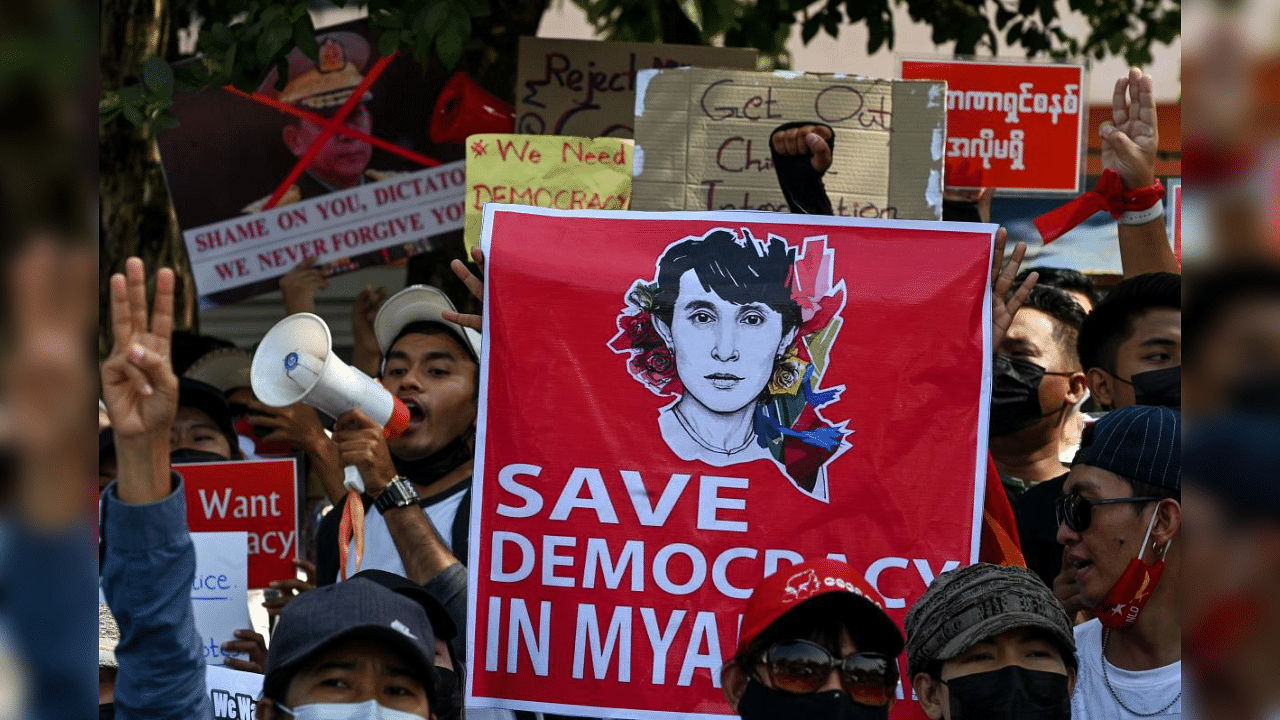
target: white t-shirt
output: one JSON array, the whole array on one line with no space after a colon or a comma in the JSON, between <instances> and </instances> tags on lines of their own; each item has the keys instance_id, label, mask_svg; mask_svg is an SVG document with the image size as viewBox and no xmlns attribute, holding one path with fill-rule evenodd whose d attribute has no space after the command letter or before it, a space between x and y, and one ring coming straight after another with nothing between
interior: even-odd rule
<instances>
[{"instance_id":1,"label":"white t-shirt","mask_svg":"<svg viewBox=\"0 0 1280 720\"><path fill-rule=\"evenodd\" d=\"M377 569L407 577L407 572L391 534L381 513L371 509L365 514L365 548L360 570ZM446 547L452 552L452 529L456 514L470 486L464 486L422 509L431 522ZM354 537L349 545L348 556L354 563L355 553ZM464 563L468 560L464 557L458 559Z\"/></svg>"},{"instance_id":2,"label":"white t-shirt","mask_svg":"<svg viewBox=\"0 0 1280 720\"><path fill-rule=\"evenodd\" d=\"M1072 700L1073 720L1182 720L1182 678L1180 661L1163 667L1142 671L1126 671L1107 663L1106 674L1115 693L1123 702L1124 707L1117 703L1103 676L1102 626L1096 619L1077 626L1074 631L1079 665L1078 677ZM1153 713L1167 706L1175 697L1179 698L1168 709L1157 715L1136 715L1126 710L1124 706L1141 713Z\"/></svg>"}]
</instances>

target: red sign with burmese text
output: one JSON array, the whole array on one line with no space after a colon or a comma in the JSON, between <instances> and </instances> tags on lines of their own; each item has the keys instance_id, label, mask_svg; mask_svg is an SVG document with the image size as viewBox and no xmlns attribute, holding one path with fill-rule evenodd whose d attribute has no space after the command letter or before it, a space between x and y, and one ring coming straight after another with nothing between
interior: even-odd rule
<instances>
[{"instance_id":1,"label":"red sign with burmese text","mask_svg":"<svg viewBox=\"0 0 1280 720\"><path fill-rule=\"evenodd\" d=\"M1080 187L1085 110L1082 100L1086 69L1076 65L903 59L901 78L943 80L948 83L945 186L963 188L992 187L1010 191L1079 193Z\"/></svg>"},{"instance_id":2,"label":"red sign with burmese text","mask_svg":"<svg viewBox=\"0 0 1280 720\"><path fill-rule=\"evenodd\" d=\"M487 258L484 356L472 525L468 707L498 707L591 716L650 718L729 716L718 674L737 646L741 614L751 590L762 578L808 558L835 557L850 562L883 596L897 621L937 574L976 558L989 386L989 313L986 292L994 225L866 220L751 212L661 213L556 210L487 204L482 239ZM894 717L921 717L909 702Z\"/></svg>"},{"instance_id":3,"label":"red sign with burmese text","mask_svg":"<svg viewBox=\"0 0 1280 720\"><path fill-rule=\"evenodd\" d=\"M175 464L175 470L183 476L189 528L193 532L248 531L248 580L250 588L266 588L270 582L295 577L297 570L293 561L300 556L298 545L300 521L300 463L296 457L185 464Z\"/></svg>"}]
</instances>

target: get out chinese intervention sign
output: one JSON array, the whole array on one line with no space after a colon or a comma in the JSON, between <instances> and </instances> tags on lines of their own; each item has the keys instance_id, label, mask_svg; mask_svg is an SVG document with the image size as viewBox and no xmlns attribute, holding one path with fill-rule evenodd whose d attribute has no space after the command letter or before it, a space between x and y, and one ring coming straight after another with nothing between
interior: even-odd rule
<instances>
[{"instance_id":1,"label":"get out chinese intervention sign","mask_svg":"<svg viewBox=\"0 0 1280 720\"><path fill-rule=\"evenodd\" d=\"M468 707L498 707L593 717L716 718L731 715L719 687L719 670L734 650L745 601L758 581L805 559L833 556L853 564L882 595L897 621L937 574L976 560L986 449L990 315L986 298L994 225L867 220L750 212L653 213L550 209L488 204L481 243L487 254L485 331L470 550ZM920 717L912 702L902 702L894 718Z\"/></svg>"},{"instance_id":2,"label":"get out chinese intervention sign","mask_svg":"<svg viewBox=\"0 0 1280 720\"><path fill-rule=\"evenodd\" d=\"M503 134L476 134L467 138L467 200L464 239L468 252L479 245L482 209L485 203L492 202L564 209L627 209L630 201L633 142L625 138L591 138Z\"/></svg>"},{"instance_id":3,"label":"get out chinese intervention sign","mask_svg":"<svg viewBox=\"0 0 1280 720\"><path fill-rule=\"evenodd\" d=\"M771 160L770 137L774 129L787 122L822 122L834 128L833 165L822 178L836 215L862 218L941 219L942 200L943 140L947 121L944 83L927 81L895 81L790 72L755 72L684 68L642 72L635 107L635 155L632 210L704 210L749 209L786 211L788 207Z\"/></svg>"},{"instance_id":4,"label":"get out chinese intervention sign","mask_svg":"<svg viewBox=\"0 0 1280 720\"><path fill-rule=\"evenodd\" d=\"M175 470L183 476L189 526L192 532L217 532L246 531L248 535L248 579L250 588L264 588L274 581L296 576L295 558L300 556L298 542L301 517L301 479L298 459L293 457L174 465Z\"/></svg>"},{"instance_id":5,"label":"get out chinese intervention sign","mask_svg":"<svg viewBox=\"0 0 1280 720\"><path fill-rule=\"evenodd\" d=\"M1083 103L1085 67L1076 65L903 59L901 67L901 78L942 80L947 82L946 183L947 187L992 187L1010 191L1079 193L1080 189L1085 109Z\"/></svg>"},{"instance_id":6,"label":"get out chinese intervention sign","mask_svg":"<svg viewBox=\"0 0 1280 720\"><path fill-rule=\"evenodd\" d=\"M758 52L752 48L724 48L669 44L652 44L520 37L516 91L516 132L523 134L631 138L633 133L632 113L637 85L637 71L691 65L697 66L755 69Z\"/></svg>"},{"instance_id":7,"label":"get out chinese intervention sign","mask_svg":"<svg viewBox=\"0 0 1280 720\"><path fill-rule=\"evenodd\" d=\"M433 137L430 126L441 118L433 112L450 75L439 64L425 69L405 54L380 55L376 35L363 20L324 28L315 34L314 58L296 46L287 57L287 78L274 68L257 89L247 93L231 87L177 93L172 110L180 124L157 135L167 184L202 306L227 304L277 289L280 277L308 258L327 276L391 262L438 247L441 235L463 227L465 180L461 137Z\"/></svg>"}]
</instances>

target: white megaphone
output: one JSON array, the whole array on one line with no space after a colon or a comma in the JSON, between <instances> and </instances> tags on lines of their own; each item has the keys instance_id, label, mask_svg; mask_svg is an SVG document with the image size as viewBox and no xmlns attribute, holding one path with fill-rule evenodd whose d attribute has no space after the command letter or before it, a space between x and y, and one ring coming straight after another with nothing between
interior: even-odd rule
<instances>
[{"instance_id":1,"label":"white megaphone","mask_svg":"<svg viewBox=\"0 0 1280 720\"><path fill-rule=\"evenodd\" d=\"M358 409L384 428L384 436L389 439L399 436L408 427L410 416L407 406L373 379L347 364L333 353L331 332L322 318L310 313L296 313L280 321L264 336L252 360L250 380L254 394L267 406L282 407L302 402L336 418L353 409Z\"/></svg>"}]
</instances>

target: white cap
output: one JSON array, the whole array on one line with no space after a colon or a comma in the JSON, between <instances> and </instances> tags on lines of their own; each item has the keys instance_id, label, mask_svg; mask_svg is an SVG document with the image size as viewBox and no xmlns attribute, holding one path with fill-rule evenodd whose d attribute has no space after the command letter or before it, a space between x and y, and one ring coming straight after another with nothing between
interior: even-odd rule
<instances>
[{"instance_id":1,"label":"white cap","mask_svg":"<svg viewBox=\"0 0 1280 720\"><path fill-rule=\"evenodd\" d=\"M440 289L426 285L412 285L398 292L383 303L374 320L374 331L381 353L385 358L396 338L407 325L416 322L432 322L440 324L452 332L472 353L475 359L480 359L481 335L474 330L445 320L443 314L445 310L456 311L456 307Z\"/></svg>"}]
</instances>

